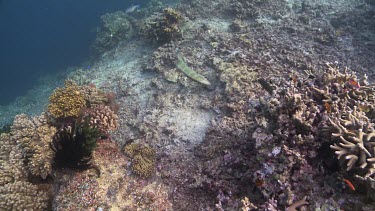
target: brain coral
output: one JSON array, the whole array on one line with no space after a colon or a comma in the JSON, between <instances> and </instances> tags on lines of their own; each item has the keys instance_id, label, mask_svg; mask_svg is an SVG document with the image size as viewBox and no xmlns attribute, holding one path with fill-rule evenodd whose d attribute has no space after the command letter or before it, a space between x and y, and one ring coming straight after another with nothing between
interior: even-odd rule
<instances>
[{"instance_id":1,"label":"brain coral","mask_svg":"<svg viewBox=\"0 0 375 211\"><path fill-rule=\"evenodd\" d=\"M136 143L132 143L130 144L125 146L124 150L127 155L132 158L132 170L137 174L142 177L147 178L153 175L153 174L155 170L155 152L150 146Z\"/></svg>"},{"instance_id":2,"label":"brain coral","mask_svg":"<svg viewBox=\"0 0 375 211\"><path fill-rule=\"evenodd\" d=\"M86 102L84 96L81 92L81 88L74 82L70 80L66 80L64 88L58 88L54 90L53 94L49 97L50 103L48 106L48 110L51 115L56 118L74 117L78 117L80 113L82 108L86 107Z\"/></svg>"}]
</instances>

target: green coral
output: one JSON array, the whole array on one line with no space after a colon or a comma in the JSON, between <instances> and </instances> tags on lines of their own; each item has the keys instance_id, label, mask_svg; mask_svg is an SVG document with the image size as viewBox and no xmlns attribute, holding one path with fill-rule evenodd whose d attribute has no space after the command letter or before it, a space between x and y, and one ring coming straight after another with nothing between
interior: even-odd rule
<instances>
[{"instance_id":1,"label":"green coral","mask_svg":"<svg viewBox=\"0 0 375 211\"><path fill-rule=\"evenodd\" d=\"M132 158L132 168L133 172L142 177L147 178L153 175L155 171L155 151L150 146L137 143L132 143L125 146L124 150L127 155Z\"/></svg>"},{"instance_id":2,"label":"green coral","mask_svg":"<svg viewBox=\"0 0 375 211\"><path fill-rule=\"evenodd\" d=\"M74 82L70 80L66 80L64 88L58 88L54 90L53 94L49 97L50 103L48 106L48 111L53 117L58 118L74 117L78 117L81 112L82 108L86 107L86 103L83 92L81 94L81 88Z\"/></svg>"}]
</instances>

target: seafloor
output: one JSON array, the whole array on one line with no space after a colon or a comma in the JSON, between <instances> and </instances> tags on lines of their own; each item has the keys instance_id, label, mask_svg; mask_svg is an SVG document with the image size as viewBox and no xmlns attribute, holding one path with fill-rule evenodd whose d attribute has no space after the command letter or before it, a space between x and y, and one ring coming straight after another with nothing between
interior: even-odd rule
<instances>
[{"instance_id":1,"label":"seafloor","mask_svg":"<svg viewBox=\"0 0 375 211\"><path fill-rule=\"evenodd\" d=\"M109 140L101 140L92 155L95 168L79 172L69 169L55 169L44 185L49 184L51 188L50 208L56 210L277 210L375 210L375 183L373 179L365 180L354 172L346 171L337 160L334 150L329 147L333 142L329 135L320 134L321 125L294 121L298 117L289 110L305 99L291 101L280 96L290 92L294 97L304 95L306 91L299 81L326 72L330 62L334 66L347 67L356 72L359 79L366 73L370 82L375 80L375 3L370 0L305 1L301 0L184 0L177 4L170 5L163 1L156 3L161 9L149 9L141 14L132 14L132 24L136 24L167 7L171 7L183 15L184 23L179 37L173 37L161 44L146 36L130 36L96 58L90 69L78 69L70 72L69 77L81 85L92 83L104 91L116 92L116 101L120 105L118 129L112 133ZM156 152L155 172L150 178L142 178L132 172L132 160L124 154L123 147L131 142L150 145ZM2 108L1 119L3 125L21 110L37 116L42 110L48 96L55 87L53 83L47 88L36 88L31 94L38 92L39 100L30 103L26 97L16 103ZM209 81L209 85L192 79L182 72L176 63L178 57L182 57L186 65ZM321 113L329 113L331 108L324 104L315 103ZM301 112L306 113L314 102L309 101Z\"/></svg>"}]
</instances>

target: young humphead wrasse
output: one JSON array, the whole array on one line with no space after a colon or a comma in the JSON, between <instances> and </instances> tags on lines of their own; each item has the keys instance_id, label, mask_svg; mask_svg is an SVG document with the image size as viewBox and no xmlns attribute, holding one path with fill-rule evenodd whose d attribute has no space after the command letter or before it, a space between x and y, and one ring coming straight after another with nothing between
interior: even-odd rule
<instances>
[{"instance_id":1,"label":"young humphead wrasse","mask_svg":"<svg viewBox=\"0 0 375 211\"><path fill-rule=\"evenodd\" d=\"M139 9L140 5L132 5L132 6L126 9L125 13L130 13L134 12L134 11Z\"/></svg>"}]
</instances>

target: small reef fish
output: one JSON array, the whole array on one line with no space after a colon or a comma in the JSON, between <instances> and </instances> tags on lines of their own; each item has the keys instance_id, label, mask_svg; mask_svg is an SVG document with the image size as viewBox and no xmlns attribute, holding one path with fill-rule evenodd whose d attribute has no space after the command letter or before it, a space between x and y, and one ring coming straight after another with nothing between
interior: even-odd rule
<instances>
[{"instance_id":1,"label":"small reef fish","mask_svg":"<svg viewBox=\"0 0 375 211\"><path fill-rule=\"evenodd\" d=\"M352 87L357 89L360 88L360 84L356 81L354 79L350 78L348 81L348 82Z\"/></svg>"},{"instance_id":2,"label":"small reef fish","mask_svg":"<svg viewBox=\"0 0 375 211\"><path fill-rule=\"evenodd\" d=\"M134 12L134 11L139 9L140 5L134 5L126 9L125 13L128 13L126 14L130 13Z\"/></svg>"},{"instance_id":3,"label":"small reef fish","mask_svg":"<svg viewBox=\"0 0 375 211\"><path fill-rule=\"evenodd\" d=\"M344 178L343 179L343 180L348 186L351 190L355 191L356 190L353 184L348 180Z\"/></svg>"}]
</instances>

